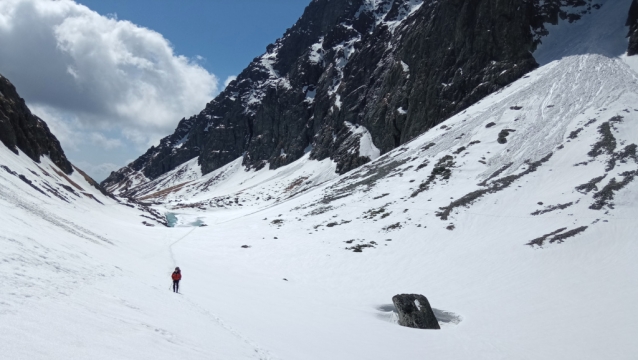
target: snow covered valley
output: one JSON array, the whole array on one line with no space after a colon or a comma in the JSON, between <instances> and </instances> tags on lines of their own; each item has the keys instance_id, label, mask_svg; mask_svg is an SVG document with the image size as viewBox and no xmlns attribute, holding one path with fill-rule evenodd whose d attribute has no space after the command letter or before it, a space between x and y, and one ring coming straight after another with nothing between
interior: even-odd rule
<instances>
[{"instance_id":1,"label":"snow covered valley","mask_svg":"<svg viewBox=\"0 0 638 360\"><path fill-rule=\"evenodd\" d=\"M400 148L342 176L335 175L335 163L304 158L276 170L246 171L238 160L204 176L194 160L155 180L133 187L138 203L104 195L77 171L71 176L62 176L47 158L39 164L0 145L0 288L0 357L10 359L547 359L635 359L638 353L638 243L636 239L638 211L638 70L629 59L592 52L559 57ZM391 298L400 293L425 294L434 308L442 330L416 330L397 325ZM170 274L176 265L182 269L181 295L170 291ZM173 213L172 227L164 226L164 214Z\"/></svg>"}]
</instances>

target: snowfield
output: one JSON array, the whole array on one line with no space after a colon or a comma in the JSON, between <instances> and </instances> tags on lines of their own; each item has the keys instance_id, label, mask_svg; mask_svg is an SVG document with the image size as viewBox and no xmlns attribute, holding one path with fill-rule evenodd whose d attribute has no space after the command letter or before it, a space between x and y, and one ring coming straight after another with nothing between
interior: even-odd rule
<instances>
[{"instance_id":1,"label":"snowfield","mask_svg":"<svg viewBox=\"0 0 638 360\"><path fill-rule=\"evenodd\" d=\"M405 145L339 178L333 162L303 159L277 170L245 171L240 159L203 177L195 159L154 181L136 184L136 198L161 214L175 213L178 225L169 229L142 204L106 197L77 172L67 179L55 173L47 158L40 165L0 147L0 165L27 177L42 192L0 167L0 287L0 341L3 359L591 359L635 359L638 353L638 244L636 240L638 209L638 74L634 59L589 50L585 53L551 52L549 39L544 50L546 65ZM424 294L434 308L442 330L417 330L399 326L390 298L401 293ZM604 27L615 44L624 37L625 0L582 19L587 24ZM170 292L170 274L176 265L183 269L182 295ZM73 182L90 195L72 195ZM45 182L69 201L46 192ZM371 153L377 151L371 140L365 144ZM564 27L561 31L580 31L581 27Z\"/></svg>"}]
</instances>

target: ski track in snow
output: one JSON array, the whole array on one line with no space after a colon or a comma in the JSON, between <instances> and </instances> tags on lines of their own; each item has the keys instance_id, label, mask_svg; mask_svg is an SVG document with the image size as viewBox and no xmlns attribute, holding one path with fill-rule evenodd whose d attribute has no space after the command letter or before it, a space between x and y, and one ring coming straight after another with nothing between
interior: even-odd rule
<instances>
[{"instance_id":1,"label":"ski track in snow","mask_svg":"<svg viewBox=\"0 0 638 360\"><path fill-rule=\"evenodd\" d=\"M525 84L522 88L518 87L512 92L512 85L491 98L498 98L498 102L478 112L467 111L454 118L462 118L461 122L456 122L450 130L432 140L436 145L421 154L432 156L468 143L474 140L485 141L485 126L492 121L498 129L509 128L515 130L509 137L505 150L490 158L488 162L489 167L480 175L482 180L506 164L514 164L501 175L508 175L513 173L528 160L537 160L545 156L562 143L568 126L584 112L609 107L624 95L638 92L635 75L620 59L612 59L598 55L570 56L562 60L561 66L554 62L522 79ZM521 110L512 110L511 106L520 106ZM489 98L476 105L492 100Z\"/></svg>"},{"instance_id":2,"label":"ski track in snow","mask_svg":"<svg viewBox=\"0 0 638 360\"><path fill-rule=\"evenodd\" d=\"M187 298L186 297L186 301L192 306L196 308L203 314L237 338L246 344L254 349L255 355L257 359L262 360L276 360L281 359L277 357L272 355L271 353L244 336L242 333L236 330L230 326L218 316L214 314Z\"/></svg>"},{"instance_id":3,"label":"ski track in snow","mask_svg":"<svg viewBox=\"0 0 638 360\"><path fill-rule=\"evenodd\" d=\"M254 349L256 356L259 360L278 360L279 358L273 355L268 351L254 342L247 338L240 332L230 326L218 316L186 297L184 297L185 301L209 318L234 336ZM174 268L177 263L173 249L174 246L188 238L198 227L193 227L190 231L169 245L169 250Z\"/></svg>"}]
</instances>

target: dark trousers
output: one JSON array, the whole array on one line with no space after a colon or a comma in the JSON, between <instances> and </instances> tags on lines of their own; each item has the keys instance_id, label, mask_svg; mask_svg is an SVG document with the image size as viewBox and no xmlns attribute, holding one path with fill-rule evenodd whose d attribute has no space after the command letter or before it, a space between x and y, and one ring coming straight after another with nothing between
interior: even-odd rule
<instances>
[{"instance_id":1,"label":"dark trousers","mask_svg":"<svg viewBox=\"0 0 638 360\"><path fill-rule=\"evenodd\" d=\"M178 291L179 293L179 281L181 280L173 280L173 291L177 293Z\"/></svg>"}]
</instances>

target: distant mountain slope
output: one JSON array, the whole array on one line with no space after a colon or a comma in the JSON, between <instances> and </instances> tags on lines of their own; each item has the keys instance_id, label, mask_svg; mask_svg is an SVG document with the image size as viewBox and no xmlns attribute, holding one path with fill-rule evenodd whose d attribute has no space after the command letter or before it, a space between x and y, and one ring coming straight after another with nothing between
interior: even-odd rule
<instances>
[{"instance_id":1,"label":"distant mountain slope","mask_svg":"<svg viewBox=\"0 0 638 360\"><path fill-rule=\"evenodd\" d=\"M0 74L0 141L8 148L17 154L19 149L36 162L40 162L40 158L44 155L49 156L52 161L63 171L68 175L72 173L73 169L71 164L66 157L62 149L58 140L51 133L46 123L36 116L31 113L24 101L18 94L14 86L4 77Z\"/></svg>"},{"instance_id":2,"label":"distant mountain slope","mask_svg":"<svg viewBox=\"0 0 638 360\"><path fill-rule=\"evenodd\" d=\"M148 182L196 157L204 175L243 156L242 165L257 169L267 165L271 170L290 163L309 152L312 159L332 159L337 163L336 171L342 174L363 164L401 145L486 96L516 80L537 66L531 53L548 33L546 24L577 21L582 15L598 10L605 0L567 0L516 2L489 0L472 1L370 0L337 1L313 0L298 22L256 59L216 98L198 115L182 120L174 133L129 165L113 173L102 183L109 189L125 192L135 184ZM371 139L372 153L359 152L363 134ZM362 125L362 131L352 131Z\"/></svg>"}]
</instances>

